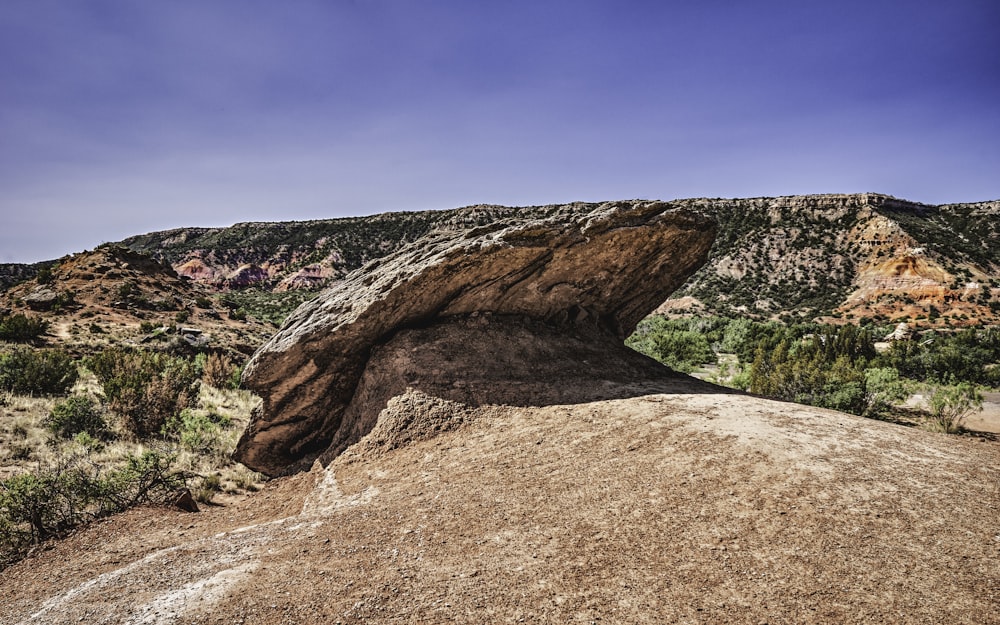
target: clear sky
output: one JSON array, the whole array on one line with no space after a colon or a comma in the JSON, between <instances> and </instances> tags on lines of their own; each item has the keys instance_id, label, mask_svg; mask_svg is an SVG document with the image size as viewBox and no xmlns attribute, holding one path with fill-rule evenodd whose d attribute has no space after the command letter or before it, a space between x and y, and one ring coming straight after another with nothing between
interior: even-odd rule
<instances>
[{"instance_id":1,"label":"clear sky","mask_svg":"<svg viewBox=\"0 0 1000 625\"><path fill-rule=\"evenodd\" d=\"M2 0L0 9L0 262L29 262L59 257L133 234L174 227L317 218L495 203L513 205L634 198L727 197L873 191L928 203L1000 199L1000 3L996 0L740 0L642 1L620 0Z\"/></svg>"}]
</instances>

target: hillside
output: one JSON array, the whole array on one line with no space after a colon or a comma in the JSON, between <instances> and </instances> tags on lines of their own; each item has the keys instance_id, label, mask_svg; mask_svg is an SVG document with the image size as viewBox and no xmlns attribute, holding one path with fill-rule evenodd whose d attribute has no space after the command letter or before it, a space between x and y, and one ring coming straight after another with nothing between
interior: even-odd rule
<instances>
[{"instance_id":1,"label":"hillside","mask_svg":"<svg viewBox=\"0 0 1000 625\"><path fill-rule=\"evenodd\" d=\"M46 342L80 353L88 353L110 344L148 344L152 347L219 349L248 355L274 330L270 326L241 318L219 302L210 289L179 276L170 266L124 247L106 246L96 250L69 256L46 267L42 273L9 289L0 296L0 309L42 318L50 324Z\"/></svg>"},{"instance_id":2,"label":"hillside","mask_svg":"<svg viewBox=\"0 0 1000 625\"><path fill-rule=\"evenodd\" d=\"M991 290L1000 286L1000 202L935 206L918 204L876 194L801 196L739 200L683 200L678 203L717 217L721 228L708 262L660 309L664 312L700 312L768 318L775 317L855 321L865 318L888 321L913 321L922 326L993 324L1000 322L1000 300Z\"/></svg>"},{"instance_id":3,"label":"hillside","mask_svg":"<svg viewBox=\"0 0 1000 625\"><path fill-rule=\"evenodd\" d=\"M736 199L688 199L672 201L673 205L701 210L719 222L719 234L707 264L660 310L667 314L713 314L842 322L871 318L880 321L908 321L920 327L1000 324L1000 201L932 206L871 193ZM544 216L555 206L511 207L481 205L452 210L387 213L375 216L295 222L243 223L224 228L181 228L129 237L121 243L171 265L178 274L215 291L232 292L234 301L250 309L261 308L261 319L279 320L310 294L334 283L366 262L390 254L434 229L451 229L488 224L509 215ZM34 276L44 264L0 266L0 288Z\"/></svg>"},{"instance_id":4,"label":"hillside","mask_svg":"<svg viewBox=\"0 0 1000 625\"><path fill-rule=\"evenodd\" d=\"M179 274L221 290L237 289L252 286L279 291L294 289L316 290L371 260L388 255L432 230L485 225L508 214L543 215L555 206L518 208L481 205L454 210L386 213L375 216L292 222L258 223L242 223L226 228L184 228L146 234L125 239L122 244L170 263Z\"/></svg>"},{"instance_id":5,"label":"hillside","mask_svg":"<svg viewBox=\"0 0 1000 625\"><path fill-rule=\"evenodd\" d=\"M1000 299L991 292L1000 285L1000 202L930 206L876 194L852 194L740 199L677 199L673 204L703 211L720 222L720 231L708 264L672 297L664 312L704 312L717 314L855 321L865 317L891 321L908 320L924 326L951 324L956 326L1000 322ZM125 244L169 261L178 272L220 289L254 285L270 290L317 289L371 259L384 256L431 229L484 224L508 214L542 214L551 207L510 208L483 206L437 212L393 213L373 217L277 224L244 224L213 230L184 229L127 238Z\"/></svg>"}]
</instances>

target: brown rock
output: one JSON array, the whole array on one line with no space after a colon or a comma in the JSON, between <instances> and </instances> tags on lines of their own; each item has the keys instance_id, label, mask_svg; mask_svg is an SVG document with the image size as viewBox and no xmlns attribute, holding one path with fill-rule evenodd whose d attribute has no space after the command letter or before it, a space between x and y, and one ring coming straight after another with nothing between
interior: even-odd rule
<instances>
[{"instance_id":1,"label":"brown rock","mask_svg":"<svg viewBox=\"0 0 1000 625\"><path fill-rule=\"evenodd\" d=\"M243 288L264 283L270 278L269 274L266 269L251 264L242 265L228 275L223 284L228 288Z\"/></svg>"},{"instance_id":2,"label":"brown rock","mask_svg":"<svg viewBox=\"0 0 1000 625\"><path fill-rule=\"evenodd\" d=\"M55 306L59 299L59 295L55 290L45 286L38 286L23 298L24 303L33 310L40 311L45 311L49 310Z\"/></svg>"},{"instance_id":3,"label":"brown rock","mask_svg":"<svg viewBox=\"0 0 1000 625\"><path fill-rule=\"evenodd\" d=\"M557 326L582 326L622 339L704 262L716 232L711 218L661 202L610 202L598 206L577 204L553 207L545 219L504 219L484 227L433 232L396 253L365 266L296 311L277 334L257 352L246 367L243 383L264 398L237 447L234 457L255 470L274 475L302 468L337 441L352 441L357 424L344 419L372 349L400 329L428 324L438 318L458 318L484 313L533 319Z\"/></svg>"},{"instance_id":4,"label":"brown rock","mask_svg":"<svg viewBox=\"0 0 1000 625\"><path fill-rule=\"evenodd\" d=\"M173 502L174 506L186 512L199 512L200 510L189 489L182 489Z\"/></svg>"}]
</instances>

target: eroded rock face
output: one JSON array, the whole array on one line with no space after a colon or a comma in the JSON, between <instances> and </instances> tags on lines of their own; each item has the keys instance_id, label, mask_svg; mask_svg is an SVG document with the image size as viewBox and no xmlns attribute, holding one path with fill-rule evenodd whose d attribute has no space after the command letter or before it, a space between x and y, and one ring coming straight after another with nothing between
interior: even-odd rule
<instances>
[{"instance_id":1,"label":"eroded rock face","mask_svg":"<svg viewBox=\"0 0 1000 625\"><path fill-rule=\"evenodd\" d=\"M715 223L705 216L661 202L632 201L590 205L553 206L542 219L503 219L487 227L433 232L396 253L363 267L297 310L278 333L256 353L245 369L243 383L264 399L233 455L248 466L272 476L305 466L336 442L355 438L358 416L344 417L374 347L389 340L396 331L484 313L530 319L556 326L585 326L620 340L704 262L715 235Z\"/></svg>"}]
</instances>

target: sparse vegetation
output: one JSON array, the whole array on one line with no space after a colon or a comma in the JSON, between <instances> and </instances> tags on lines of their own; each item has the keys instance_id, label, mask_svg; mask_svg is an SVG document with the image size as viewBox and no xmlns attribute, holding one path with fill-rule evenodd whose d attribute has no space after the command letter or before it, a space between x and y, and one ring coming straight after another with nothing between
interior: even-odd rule
<instances>
[{"instance_id":1,"label":"sparse vegetation","mask_svg":"<svg viewBox=\"0 0 1000 625\"><path fill-rule=\"evenodd\" d=\"M32 542L58 536L76 525L136 504L161 501L168 491L140 478L148 471L164 470L171 486L188 486L197 500L207 504L220 493L254 492L265 478L229 458L256 399L246 391L222 389L204 385L193 406L184 409L159 432L140 439L128 428L128 420L104 408L94 393L101 389L95 375L86 369L70 397L62 399L0 393L0 463L6 464L8 473L1 482L0 491L11 493L0 513L0 569L22 555ZM43 525L33 528L17 510L39 510ZM164 461L157 463L146 453L150 450ZM11 465L20 467L13 476L9 472Z\"/></svg>"},{"instance_id":2,"label":"sparse vegetation","mask_svg":"<svg viewBox=\"0 0 1000 625\"><path fill-rule=\"evenodd\" d=\"M93 462L86 453L61 457L53 464L0 481L0 569L16 560L30 546L63 534L85 522L112 514L146 502L162 501L185 483L184 475L174 468L175 457L158 451L146 450L139 455L127 455L122 464L113 468Z\"/></svg>"},{"instance_id":3,"label":"sparse vegetation","mask_svg":"<svg viewBox=\"0 0 1000 625\"><path fill-rule=\"evenodd\" d=\"M272 292L256 288L250 288L228 293L223 296L221 302L229 311L229 318L236 320L245 320L247 316L279 326L289 314L302 303L315 296L315 292L302 290L279 292Z\"/></svg>"},{"instance_id":4,"label":"sparse vegetation","mask_svg":"<svg viewBox=\"0 0 1000 625\"><path fill-rule=\"evenodd\" d=\"M31 342L45 334L49 326L47 321L39 317L29 317L19 312L8 316L0 315L0 340L12 342Z\"/></svg>"},{"instance_id":5,"label":"sparse vegetation","mask_svg":"<svg viewBox=\"0 0 1000 625\"><path fill-rule=\"evenodd\" d=\"M136 436L143 438L159 434L169 419L178 415L183 408L191 407L198 397L199 377L193 363L186 359L153 352L113 347L87 360L88 367L93 371L100 383L110 408L125 419L127 429Z\"/></svg>"},{"instance_id":6,"label":"sparse vegetation","mask_svg":"<svg viewBox=\"0 0 1000 625\"><path fill-rule=\"evenodd\" d=\"M77 364L69 354L59 349L36 349L26 346L19 346L0 354L0 389L23 395L61 395L67 393L79 377Z\"/></svg>"}]
</instances>

